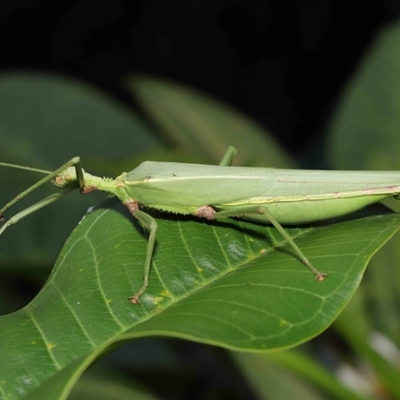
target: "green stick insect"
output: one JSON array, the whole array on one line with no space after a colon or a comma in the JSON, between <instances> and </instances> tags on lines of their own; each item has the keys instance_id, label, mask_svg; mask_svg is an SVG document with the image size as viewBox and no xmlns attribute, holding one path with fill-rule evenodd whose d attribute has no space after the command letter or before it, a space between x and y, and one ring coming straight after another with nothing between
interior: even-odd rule
<instances>
[{"instance_id":1,"label":"green stick insect","mask_svg":"<svg viewBox=\"0 0 400 400\"><path fill-rule=\"evenodd\" d=\"M156 236L157 226L155 219L140 207L187 215L192 215L209 220L233 217L237 217L252 221L272 224L282 235L302 262L312 271L318 281L324 280L327 275L317 270L289 236L282 225L294 225L313 222L347 214L389 197L400 198L400 172L330 171L278 169L230 166L236 153L235 148L229 147L219 166L163 162L144 162L128 173L123 173L115 179L97 177L87 173L82 169L79 157L75 157L53 172L18 166L12 164L0 163L1 166L28 169L48 175L17 196L0 210L0 219L5 222L0 231L0 235L11 225L16 223L30 214L57 200L62 196L78 188L84 194L97 190L103 191L115 195L141 223L149 232L142 287L130 298L131 303L138 304L140 297L147 289ZM27 208L6 221L2 214L20 199L50 180L58 187L65 190L61 193L55 193Z\"/></svg>"}]
</instances>

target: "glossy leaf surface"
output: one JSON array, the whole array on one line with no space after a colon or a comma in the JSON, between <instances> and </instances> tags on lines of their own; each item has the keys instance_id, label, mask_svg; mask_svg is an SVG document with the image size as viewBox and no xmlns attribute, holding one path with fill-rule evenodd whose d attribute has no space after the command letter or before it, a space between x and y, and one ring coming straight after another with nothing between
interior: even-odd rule
<instances>
[{"instance_id":1,"label":"glossy leaf surface","mask_svg":"<svg viewBox=\"0 0 400 400\"><path fill-rule=\"evenodd\" d=\"M276 230L266 226L232 220L210 224L202 221L169 217L157 218L159 226L156 251L149 286L139 306L132 305L127 298L140 286L146 246L143 230L114 199L109 199L86 216L70 236L45 287L29 305L20 311L0 318L0 352L2 356L0 398L15 399L27 394L42 383L36 398L51 387L52 394L63 390L75 380L89 363L113 342L147 335L169 335L240 350L262 351L294 346L315 336L330 325L356 290L370 257L398 229L400 217L379 206L365 211L355 219L316 226L288 230L299 246L319 269L330 275L323 283L314 281L313 276L295 257Z\"/></svg>"}]
</instances>

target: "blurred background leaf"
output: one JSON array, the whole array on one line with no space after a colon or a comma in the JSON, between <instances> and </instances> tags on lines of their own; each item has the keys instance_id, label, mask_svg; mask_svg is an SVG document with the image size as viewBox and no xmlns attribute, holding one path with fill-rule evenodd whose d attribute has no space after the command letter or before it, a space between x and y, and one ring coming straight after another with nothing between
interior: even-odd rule
<instances>
[{"instance_id":1,"label":"blurred background leaf","mask_svg":"<svg viewBox=\"0 0 400 400\"><path fill-rule=\"evenodd\" d=\"M232 108L204 94L183 85L161 79L149 77L137 76L126 80L127 89L132 91L139 103L164 134L165 140L173 145L194 151L216 164L220 162L221 156L231 144L239 150L233 165L257 166L281 168L293 166L293 162L269 132L258 124Z\"/></svg>"},{"instance_id":2,"label":"blurred background leaf","mask_svg":"<svg viewBox=\"0 0 400 400\"><path fill-rule=\"evenodd\" d=\"M123 160L163 145L157 137L135 113L98 90L82 82L55 76L31 73L15 73L0 75L0 157L1 161L50 170L54 170L76 155L82 157L84 168L100 175L107 175L115 171L122 172L117 166ZM30 222L25 225L26 221L21 221L18 228L11 228L1 239L2 264L0 268L7 268L8 263L14 268L18 258L18 265L31 263L51 265L59 251L68 234L78 222L86 208L93 204L94 200L73 194L43 211L29 217ZM0 195L0 204L4 204L25 188L43 177L39 174L2 167L0 177L1 190ZM50 183L33 195L33 199L38 199L55 190ZM19 210L32 203L32 195L15 208ZM11 216L11 210L5 216Z\"/></svg>"}]
</instances>

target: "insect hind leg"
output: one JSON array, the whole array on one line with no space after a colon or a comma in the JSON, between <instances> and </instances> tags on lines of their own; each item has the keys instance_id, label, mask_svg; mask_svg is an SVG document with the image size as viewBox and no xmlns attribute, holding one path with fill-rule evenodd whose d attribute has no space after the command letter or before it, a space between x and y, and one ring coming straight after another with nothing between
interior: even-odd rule
<instances>
[{"instance_id":1,"label":"insect hind leg","mask_svg":"<svg viewBox=\"0 0 400 400\"><path fill-rule=\"evenodd\" d=\"M210 210L214 210L209 206L201 208L202 212L198 216L206 218L210 220L215 219L233 217L242 217L246 215L264 215L269 222L277 229L290 245L303 264L311 270L315 276L315 280L323 281L328 274L323 273L316 269L296 244L279 222L275 219L266 206L262 205L251 205L249 206L240 206L221 211L214 211L210 216Z\"/></svg>"}]
</instances>

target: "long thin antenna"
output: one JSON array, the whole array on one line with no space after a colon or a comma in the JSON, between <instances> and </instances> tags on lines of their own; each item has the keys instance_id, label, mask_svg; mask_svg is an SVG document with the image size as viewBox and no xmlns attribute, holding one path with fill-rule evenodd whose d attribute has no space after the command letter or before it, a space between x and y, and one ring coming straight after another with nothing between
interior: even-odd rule
<instances>
[{"instance_id":1,"label":"long thin antenna","mask_svg":"<svg viewBox=\"0 0 400 400\"><path fill-rule=\"evenodd\" d=\"M45 174L49 174L53 171L49 171L35 168L23 166L7 163L0 162L0 166L8 167L17 169L21 169L31 171L37 172Z\"/></svg>"}]
</instances>

